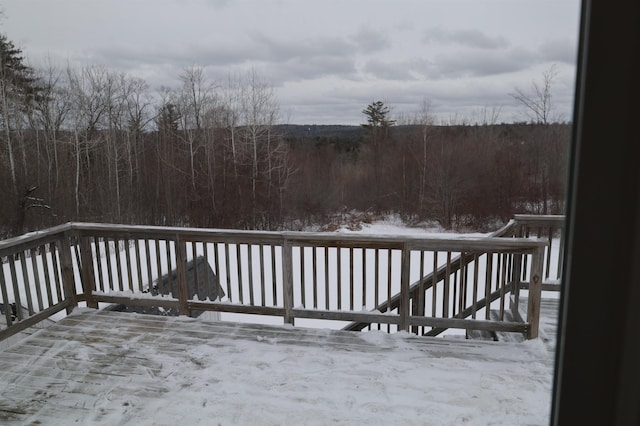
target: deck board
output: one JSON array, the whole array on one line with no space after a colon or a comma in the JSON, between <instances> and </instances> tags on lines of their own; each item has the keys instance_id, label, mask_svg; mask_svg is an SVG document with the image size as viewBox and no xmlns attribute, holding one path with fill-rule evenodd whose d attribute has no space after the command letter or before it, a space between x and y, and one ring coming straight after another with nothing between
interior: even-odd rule
<instances>
[{"instance_id":1,"label":"deck board","mask_svg":"<svg viewBox=\"0 0 640 426\"><path fill-rule=\"evenodd\" d=\"M366 333L209 321L182 317L165 317L85 309L79 309L72 315L0 351L0 424L91 424L96 423L119 424L146 418L149 424L178 424L185 415L193 416L194 407L200 407L202 419L229 418L232 424L245 424L257 419L266 424L298 423L308 411L331 423L333 407L350 401L337 401L330 393L347 394L349 387L372 386L380 392L379 401L364 401L360 409L369 411L352 421L384 419L385 404L407 403L408 416L415 412L416 419L433 411L433 402L422 400L420 388L394 382L429 367L437 369L441 363L452 369L463 369L468 362L481 360L487 367L482 376L483 380L496 380L496 392L500 391L501 370L511 380L522 380L524 387L531 380L550 391L553 367L551 355L532 370L521 362L520 353L509 343L407 336L389 336L383 333ZM290 413L259 413L254 418L246 409L267 400L267 407L278 405L278 398L299 400L300 417L295 417L297 408ZM317 386L328 388L323 401L309 400L301 392L309 379ZM352 367L332 365L330 354L349 353L363 365ZM404 357L407 371L385 372L385 362L391 357ZM264 344L264 356L257 359L242 357L248 346L256 342ZM305 378L291 377L290 363L299 362L299 356L310 359L303 365ZM238 395L232 392L249 377L256 382ZM184 405L177 404L175 386L184 387ZM243 366L221 361L232 359L235 354L245 362ZM532 350L530 346L522 345L520 350ZM200 374L208 374L204 381ZM152 417L161 412L163 417ZM425 388L435 384L425 383Z\"/></svg>"}]
</instances>

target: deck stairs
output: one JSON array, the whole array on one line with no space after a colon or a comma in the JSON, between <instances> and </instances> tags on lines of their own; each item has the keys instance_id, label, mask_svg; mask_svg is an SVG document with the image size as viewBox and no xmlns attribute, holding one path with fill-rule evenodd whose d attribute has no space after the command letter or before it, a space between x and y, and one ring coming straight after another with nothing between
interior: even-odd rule
<instances>
[{"instance_id":1,"label":"deck stairs","mask_svg":"<svg viewBox=\"0 0 640 426\"><path fill-rule=\"evenodd\" d=\"M554 346L558 323L559 311L559 299L547 297L541 300L540 326L539 335L540 339L546 344ZM466 339L477 340L513 342L521 342L527 339L522 334L516 333L500 332L477 330L466 330ZM504 316L504 320L512 322L522 322L522 318L512 312L512 310L505 310ZM491 320L497 321L501 320L499 310L491 310L490 313ZM521 298L519 302L519 311L521 312L527 309L527 298Z\"/></svg>"}]
</instances>

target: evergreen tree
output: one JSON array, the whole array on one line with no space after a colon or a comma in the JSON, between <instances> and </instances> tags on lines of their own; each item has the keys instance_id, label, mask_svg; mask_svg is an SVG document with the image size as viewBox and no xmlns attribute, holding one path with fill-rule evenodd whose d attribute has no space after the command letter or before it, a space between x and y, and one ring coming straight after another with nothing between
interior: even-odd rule
<instances>
[{"instance_id":1,"label":"evergreen tree","mask_svg":"<svg viewBox=\"0 0 640 426\"><path fill-rule=\"evenodd\" d=\"M15 47L13 43L7 39L6 35L0 35L0 120L2 120L3 138L7 148L7 153L14 193L18 194L18 181L15 158L15 147L12 140L12 131L16 125L35 100L41 91L38 87L32 69L24 64L21 50Z\"/></svg>"},{"instance_id":2,"label":"evergreen tree","mask_svg":"<svg viewBox=\"0 0 640 426\"><path fill-rule=\"evenodd\" d=\"M17 131L23 129L26 116L32 109L42 90L38 86L33 70L24 64L22 53L5 35L0 35L0 119L2 127L0 138L6 147L4 158L0 157L0 163L8 163L12 190L5 193L5 203L11 206L3 214L11 215L12 228L17 232L21 232L28 207L28 201L32 199L30 194L38 188L37 184L26 182L29 161L24 138L16 135ZM22 174L19 173L16 158L21 158L22 166ZM21 192L21 187L26 189Z\"/></svg>"},{"instance_id":3,"label":"evergreen tree","mask_svg":"<svg viewBox=\"0 0 640 426\"><path fill-rule=\"evenodd\" d=\"M396 121L388 118L390 112L390 108L381 101L377 101L368 105L366 109L362 110L362 113L366 115L367 119L367 124L363 124L362 126L370 130L385 129L395 124Z\"/></svg>"},{"instance_id":4,"label":"evergreen tree","mask_svg":"<svg viewBox=\"0 0 640 426\"><path fill-rule=\"evenodd\" d=\"M368 130L372 147L373 159L372 170L375 199L375 208L379 213L382 208L381 197L383 184L382 179L383 173L382 168L381 155L382 145L389 135L389 128L394 125L396 121L389 118L390 108L381 101L377 101L368 105L362 112L367 118L367 123L361 125Z\"/></svg>"}]
</instances>

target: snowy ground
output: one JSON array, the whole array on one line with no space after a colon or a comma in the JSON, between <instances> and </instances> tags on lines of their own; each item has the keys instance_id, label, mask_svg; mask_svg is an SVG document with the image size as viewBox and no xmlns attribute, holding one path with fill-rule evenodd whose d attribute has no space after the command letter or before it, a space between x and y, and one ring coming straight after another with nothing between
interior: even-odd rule
<instances>
[{"instance_id":1,"label":"snowy ground","mask_svg":"<svg viewBox=\"0 0 640 426\"><path fill-rule=\"evenodd\" d=\"M0 353L0 424L43 424L230 425L321 425L388 424L411 425L548 425L553 367L552 354L541 340L518 343L484 342L455 339L429 338L379 332L362 333L212 322L183 317L161 317L81 309L65 320Z\"/></svg>"}]
</instances>

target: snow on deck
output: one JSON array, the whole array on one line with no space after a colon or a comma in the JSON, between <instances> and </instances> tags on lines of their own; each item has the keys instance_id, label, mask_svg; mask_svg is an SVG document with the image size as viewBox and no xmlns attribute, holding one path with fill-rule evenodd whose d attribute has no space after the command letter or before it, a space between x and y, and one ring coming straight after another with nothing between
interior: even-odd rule
<instances>
[{"instance_id":1,"label":"snow on deck","mask_svg":"<svg viewBox=\"0 0 640 426\"><path fill-rule=\"evenodd\" d=\"M443 425L450 424L548 424L553 374L553 353L543 339L519 343L489 342L468 340L418 337L402 333L389 335L382 332L365 333L208 321L183 317L164 317L78 308L71 316L0 351L0 424L98 424L176 425L363 424Z\"/></svg>"}]
</instances>

